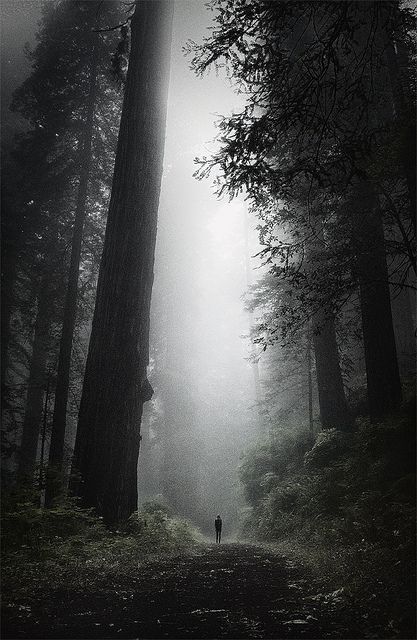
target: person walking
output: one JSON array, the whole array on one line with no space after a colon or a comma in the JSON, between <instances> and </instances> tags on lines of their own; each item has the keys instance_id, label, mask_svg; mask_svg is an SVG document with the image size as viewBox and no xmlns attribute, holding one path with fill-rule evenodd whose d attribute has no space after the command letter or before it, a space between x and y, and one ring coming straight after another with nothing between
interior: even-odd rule
<instances>
[{"instance_id":1,"label":"person walking","mask_svg":"<svg viewBox=\"0 0 417 640\"><path fill-rule=\"evenodd\" d=\"M216 543L219 543L219 545L221 541L222 521L220 515L217 515L217 516L214 522L215 522L216 539Z\"/></svg>"}]
</instances>

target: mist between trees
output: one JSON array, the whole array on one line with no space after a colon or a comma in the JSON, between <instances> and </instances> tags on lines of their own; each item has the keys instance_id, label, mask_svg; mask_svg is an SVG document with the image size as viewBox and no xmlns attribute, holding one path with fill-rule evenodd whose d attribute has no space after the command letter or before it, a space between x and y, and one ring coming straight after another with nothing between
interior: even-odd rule
<instances>
[{"instance_id":1,"label":"mist between trees","mask_svg":"<svg viewBox=\"0 0 417 640\"><path fill-rule=\"evenodd\" d=\"M210 13L201 2L48 1L39 13L36 41L27 53L31 66L14 91L9 111L4 114L2 253L2 351L3 475L9 514L29 503L41 513L59 508L71 495L113 530L127 522L140 506L152 501L211 535L215 514L222 513L226 533L272 541L293 539L350 548L363 544L385 550L392 566L413 564L415 317L415 16L398 1L311 2L248 0L212 0ZM397 635L410 624L410 613L396 618ZM409 612L410 579L401 595ZM14 82L6 75L7 92Z\"/></svg>"}]
</instances>

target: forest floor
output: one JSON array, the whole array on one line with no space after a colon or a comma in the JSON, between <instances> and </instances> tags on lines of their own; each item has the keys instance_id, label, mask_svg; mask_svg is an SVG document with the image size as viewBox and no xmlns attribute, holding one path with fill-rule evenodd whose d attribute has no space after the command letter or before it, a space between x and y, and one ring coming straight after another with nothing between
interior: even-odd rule
<instances>
[{"instance_id":1,"label":"forest floor","mask_svg":"<svg viewBox=\"0 0 417 640\"><path fill-rule=\"evenodd\" d=\"M157 558L137 565L115 582L109 575L103 574L95 592L71 587L51 593L47 601L35 592L27 605L6 605L2 620L3 638L72 638L76 639L141 638L328 638L376 638L389 636L364 629L362 617L349 608L338 591L324 594L309 570L273 550L251 544L226 543L220 545L206 544L187 554Z\"/></svg>"}]
</instances>

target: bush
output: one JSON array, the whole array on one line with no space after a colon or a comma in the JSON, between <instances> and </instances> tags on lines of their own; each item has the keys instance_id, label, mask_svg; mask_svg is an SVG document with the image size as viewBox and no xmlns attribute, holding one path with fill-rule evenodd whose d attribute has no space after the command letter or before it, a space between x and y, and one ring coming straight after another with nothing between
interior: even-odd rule
<instances>
[{"instance_id":1,"label":"bush","mask_svg":"<svg viewBox=\"0 0 417 640\"><path fill-rule=\"evenodd\" d=\"M257 533L267 539L291 535L307 541L313 536L323 540L345 543L377 542L389 548L406 548L414 541L415 467L414 426L412 415L406 405L403 414L379 424L372 424L365 418L357 419L357 430L348 434L333 429L320 432L312 446L307 447L308 439L304 433L287 434L282 428L273 442L263 442L245 453L239 475L245 487L245 494L253 510L245 519ZM299 438L298 449L295 441Z\"/></svg>"},{"instance_id":2,"label":"bush","mask_svg":"<svg viewBox=\"0 0 417 640\"><path fill-rule=\"evenodd\" d=\"M78 548L82 556L90 543L89 551L93 554L100 546L102 550L119 546L121 552L134 550L143 555L158 552L169 552L193 546L199 538L199 532L186 521L170 517L167 507L158 503L146 503L140 511L134 513L119 531L113 532L106 529L101 518L96 515L93 509L84 509L79 506L77 499L68 499L50 509L42 509L27 491L17 487L13 495L6 498L2 521L3 554L14 553L18 550L25 550L27 555L35 554L43 557L64 555L70 551L74 553Z\"/></svg>"},{"instance_id":3,"label":"bush","mask_svg":"<svg viewBox=\"0 0 417 640\"><path fill-rule=\"evenodd\" d=\"M105 528L100 520L90 509L82 509L73 501L68 501L48 510L41 510L32 502L14 502L13 509L4 514L3 536L4 540L2 573L4 602L6 607L30 606L34 600L41 604L64 594L90 594L94 597L104 589L113 590L121 583L134 584L138 571L138 565L158 554L169 554L193 550L199 542L199 533L185 521L169 516L167 509L158 504L149 504L133 515L120 531L112 531Z\"/></svg>"},{"instance_id":4,"label":"bush","mask_svg":"<svg viewBox=\"0 0 417 640\"><path fill-rule=\"evenodd\" d=\"M306 453L304 461L307 466L313 468L322 468L333 464L348 453L351 442L351 438L350 434L346 434L335 429L327 429L319 433L311 450Z\"/></svg>"},{"instance_id":5,"label":"bush","mask_svg":"<svg viewBox=\"0 0 417 640\"><path fill-rule=\"evenodd\" d=\"M87 539L93 539L104 535L105 530L101 520L94 513L94 509L84 509L80 507L75 499L67 499L62 503L50 509L42 509L24 495L25 501L6 499L2 517L2 540L4 550L14 549L24 545L36 548L43 544L60 539L64 540L72 536L83 536Z\"/></svg>"},{"instance_id":6,"label":"bush","mask_svg":"<svg viewBox=\"0 0 417 640\"><path fill-rule=\"evenodd\" d=\"M195 544L200 537L199 532L186 520L175 518L170 516L168 507L158 502L147 502L142 506L141 510L132 514L125 526L124 530L129 536L133 536L140 540L141 546L150 550L159 550L170 551L190 547Z\"/></svg>"}]
</instances>

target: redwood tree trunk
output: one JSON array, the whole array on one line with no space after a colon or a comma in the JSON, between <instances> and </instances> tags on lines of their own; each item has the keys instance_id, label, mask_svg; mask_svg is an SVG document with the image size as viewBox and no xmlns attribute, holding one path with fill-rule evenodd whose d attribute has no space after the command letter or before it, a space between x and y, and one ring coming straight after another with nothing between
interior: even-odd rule
<instances>
[{"instance_id":1,"label":"redwood tree trunk","mask_svg":"<svg viewBox=\"0 0 417 640\"><path fill-rule=\"evenodd\" d=\"M327 314L322 309L313 320L313 339L316 367L320 413L320 417L323 429L335 428L342 430L349 430L352 425L352 419L345 396L338 352L334 318L331 314Z\"/></svg>"},{"instance_id":2,"label":"redwood tree trunk","mask_svg":"<svg viewBox=\"0 0 417 640\"><path fill-rule=\"evenodd\" d=\"M64 445L66 426L66 418L69 390L71 358L77 307L79 272L84 225L86 216L87 193L90 174L95 104L96 100L97 70L97 51L93 44L90 73L89 91L83 144L80 161L80 174L72 241L70 264L64 309L63 323L60 344L51 441L49 456L49 468L53 473L62 471L64 455ZM59 487L59 483L55 477L53 482L47 482L45 503L48 507L53 500L56 492Z\"/></svg>"},{"instance_id":3,"label":"redwood tree trunk","mask_svg":"<svg viewBox=\"0 0 417 640\"><path fill-rule=\"evenodd\" d=\"M407 184L410 203L410 219L414 229L414 234L416 231L416 176L415 172L416 164L416 129L413 105L408 105L404 92L401 79L401 70L398 60L398 56L392 42L387 42L386 53L393 100L395 107L396 117L400 122L402 135L400 140L402 148L401 158L405 177Z\"/></svg>"},{"instance_id":4,"label":"redwood tree trunk","mask_svg":"<svg viewBox=\"0 0 417 640\"><path fill-rule=\"evenodd\" d=\"M370 186L363 182L358 193L362 213L355 215L355 242L357 250L357 268L360 290L362 320L369 408L372 421L377 421L398 409L401 399L401 388L393 325L382 219L377 200Z\"/></svg>"},{"instance_id":5,"label":"redwood tree trunk","mask_svg":"<svg viewBox=\"0 0 417 640\"><path fill-rule=\"evenodd\" d=\"M324 305L315 314L312 319L311 326L315 359L321 425L323 429L335 428L339 430L347 430L351 429L353 422L352 416L345 397L335 326L335 317L331 310ZM306 255L313 265L315 260L320 258L325 246L323 226L319 219L311 218L315 234L306 247Z\"/></svg>"},{"instance_id":6,"label":"redwood tree trunk","mask_svg":"<svg viewBox=\"0 0 417 640\"><path fill-rule=\"evenodd\" d=\"M149 345L149 321L158 207L162 172L168 85L173 3L160 0L145 0L136 4L131 26L131 50L104 246L99 276L95 309L81 402L74 460L74 466L82 476L77 490L85 505L96 507L108 525L127 518L137 507L137 472L142 404L150 395L145 395Z\"/></svg>"},{"instance_id":7,"label":"redwood tree trunk","mask_svg":"<svg viewBox=\"0 0 417 640\"><path fill-rule=\"evenodd\" d=\"M51 317L50 308L51 302L49 289L45 280L41 285L37 303L38 306L34 332L34 336L28 382L28 386L24 419L22 437L19 455L18 475L32 480L36 461L37 449L43 411L43 401L46 385L46 371L51 329Z\"/></svg>"}]
</instances>

